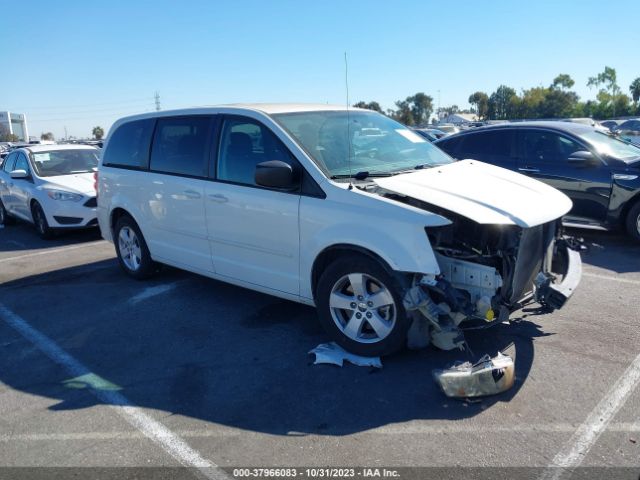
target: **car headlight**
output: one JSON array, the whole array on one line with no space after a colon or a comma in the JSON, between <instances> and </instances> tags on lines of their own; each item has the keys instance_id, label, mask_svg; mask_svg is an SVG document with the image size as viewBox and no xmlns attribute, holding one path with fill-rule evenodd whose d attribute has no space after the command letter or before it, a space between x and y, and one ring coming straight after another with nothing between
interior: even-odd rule
<instances>
[{"instance_id":1,"label":"car headlight","mask_svg":"<svg viewBox=\"0 0 640 480\"><path fill-rule=\"evenodd\" d=\"M84 197L80 194L78 194L61 190L47 189L45 191L50 198L54 200L79 202Z\"/></svg>"}]
</instances>

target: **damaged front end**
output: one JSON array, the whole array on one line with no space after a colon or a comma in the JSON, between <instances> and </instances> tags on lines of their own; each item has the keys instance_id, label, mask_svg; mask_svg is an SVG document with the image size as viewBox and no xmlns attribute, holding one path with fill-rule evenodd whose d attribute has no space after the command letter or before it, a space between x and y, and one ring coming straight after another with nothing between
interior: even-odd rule
<instances>
[{"instance_id":1,"label":"damaged front end","mask_svg":"<svg viewBox=\"0 0 640 480\"><path fill-rule=\"evenodd\" d=\"M407 292L404 304L408 311L420 312L429 323L432 344L442 349L462 348L464 341L463 330L484 328L507 320L511 313L535 301L547 312L562 308L579 283L581 275L581 262L579 253L572 248L572 242L562 235L560 221L556 220L529 228L512 225L483 225L448 211L446 215L453 223L443 227L425 229L436 257L441 273L416 276L413 288Z\"/></svg>"}]
</instances>

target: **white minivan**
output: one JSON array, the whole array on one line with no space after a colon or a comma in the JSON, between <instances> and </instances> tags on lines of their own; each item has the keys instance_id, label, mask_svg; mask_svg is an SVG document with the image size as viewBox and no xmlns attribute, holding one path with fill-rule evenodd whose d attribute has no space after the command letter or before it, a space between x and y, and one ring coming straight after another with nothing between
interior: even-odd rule
<instances>
[{"instance_id":1,"label":"white minivan","mask_svg":"<svg viewBox=\"0 0 640 480\"><path fill-rule=\"evenodd\" d=\"M581 279L581 258L561 234L560 218L572 207L566 195L544 184L508 170L470 160L456 162L420 136L386 116L366 110L325 105L263 104L213 107L148 113L118 120L111 129L105 143L98 174L98 220L104 238L113 242L123 271L135 278L144 279L155 272L158 264L167 264L227 282L317 307L321 323L334 340L349 351L364 355L385 355L402 348L412 321L425 321L434 344L447 348L459 346L465 326L501 322L529 301L536 301L551 310L562 307Z\"/></svg>"}]
</instances>

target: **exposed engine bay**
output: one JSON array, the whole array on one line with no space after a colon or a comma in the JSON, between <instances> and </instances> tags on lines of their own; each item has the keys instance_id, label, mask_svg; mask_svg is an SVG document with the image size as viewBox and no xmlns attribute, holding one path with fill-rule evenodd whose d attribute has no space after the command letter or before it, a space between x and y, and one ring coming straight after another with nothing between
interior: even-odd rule
<instances>
[{"instance_id":1,"label":"exposed engine bay","mask_svg":"<svg viewBox=\"0 0 640 480\"><path fill-rule=\"evenodd\" d=\"M432 329L431 341L440 348L447 349L461 346L465 342L461 331L467 328L481 328L507 320L512 312L531 302L537 302L548 312L562 307L579 281L581 271L571 273L570 285L560 285L566 280L572 255L580 255L569 248L567 240L563 237L560 219L528 228L512 225L481 224L456 213L416 199L374 187L374 192L387 198L438 214L450 220L452 224L440 227L425 228L426 235L435 254L440 271L436 274L417 275L405 300L406 310L419 312L430 322Z\"/></svg>"}]
</instances>

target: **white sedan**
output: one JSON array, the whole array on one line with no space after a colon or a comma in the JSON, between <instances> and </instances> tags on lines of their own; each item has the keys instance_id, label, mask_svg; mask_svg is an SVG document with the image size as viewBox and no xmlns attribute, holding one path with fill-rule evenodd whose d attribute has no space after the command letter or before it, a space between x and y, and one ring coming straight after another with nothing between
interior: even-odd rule
<instances>
[{"instance_id":1,"label":"white sedan","mask_svg":"<svg viewBox=\"0 0 640 480\"><path fill-rule=\"evenodd\" d=\"M15 218L21 219L34 224L39 235L43 238L50 238L55 230L60 229L93 227L97 226L96 211L96 195L94 173L97 168L100 152L97 148L75 145L35 145L15 150L6 156L0 170L0 226L9 223Z\"/></svg>"}]
</instances>

